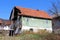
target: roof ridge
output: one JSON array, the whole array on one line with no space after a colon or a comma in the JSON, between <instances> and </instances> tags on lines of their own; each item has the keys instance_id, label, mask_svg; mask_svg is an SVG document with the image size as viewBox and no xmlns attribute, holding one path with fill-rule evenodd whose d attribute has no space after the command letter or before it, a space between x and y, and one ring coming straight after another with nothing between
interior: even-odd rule
<instances>
[{"instance_id":1,"label":"roof ridge","mask_svg":"<svg viewBox=\"0 0 60 40\"><path fill-rule=\"evenodd\" d=\"M37 9L27 8L26 8L19 6L14 6L17 8L22 8L32 10L37 11ZM45 11L43 10L38 10L41 11Z\"/></svg>"}]
</instances>

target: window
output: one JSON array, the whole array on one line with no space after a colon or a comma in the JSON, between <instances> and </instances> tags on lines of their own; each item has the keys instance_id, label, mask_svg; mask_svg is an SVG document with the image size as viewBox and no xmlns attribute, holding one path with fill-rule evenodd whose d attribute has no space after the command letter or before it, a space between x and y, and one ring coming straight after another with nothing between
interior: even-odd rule
<instances>
[{"instance_id":1,"label":"window","mask_svg":"<svg viewBox=\"0 0 60 40\"><path fill-rule=\"evenodd\" d=\"M1 22L0 24L1 26Z\"/></svg>"},{"instance_id":2,"label":"window","mask_svg":"<svg viewBox=\"0 0 60 40\"><path fill-rule=\"evenodd\" d=\"M48 20L46 20L47 25L48 24Z\"/></svg>"},{"instance_id":3,"label":"window","mask_svg":"<svg viewBox=\"0 0 60 40\"><path fill-rule=\"evenodd\" d=\"M33 31L33 28L30 28L30 31Z\"/></svg>"},{"instance_id":4,"label":"window","mask_svg":"<svg viewBox=\"0 0 60 40\"><path fill-rule=\"evenodd\" d=\"M27 23L29 20L29 18L27 18Z\"/></svg>"}]
</instances>

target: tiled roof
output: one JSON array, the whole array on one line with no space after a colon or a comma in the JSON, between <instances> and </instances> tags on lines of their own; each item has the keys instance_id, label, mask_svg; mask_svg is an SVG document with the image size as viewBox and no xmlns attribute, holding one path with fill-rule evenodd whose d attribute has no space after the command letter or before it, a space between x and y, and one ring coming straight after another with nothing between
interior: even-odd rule
<instances>
[{"instance_id":1,"label":"tiled roof","mask_svg":"<svg viewBox=\"0 0 60 40\"><path fill-rule=\"evenodd\" d=\"M1 19L0 22L1 23L3 23Z\"/></svg>"},{"instance_id":2,"label":"tiled roof","mask_svg":"<svg viewBox=\"0 0 60 40\"><path fill-rule=\"evenodd\" d=\"M11 21L2 19L0 19L0 23L1 23L8 26L9 25L11 24Z\"/></svg>"},{"instance_id":3,"label":"tiled roof","mask_svg":"<svg viewBox=\"0 0 60 40\"><path fill-rule=\"evenodd\" d=\"M8 20L4 20L5 25L9 26L11 23L12 22Z\"/></svg>"},{"instance_id":4,"label":"tiled roof","mask_svg":"<svg viewBox=\"0 0 60 40\"><path fill-rule=\"evenodd\" d=\"M26 8L22 8L22 7L17 6L15 7L21 11L22 12L18 14L21 15L23 15L30 16L43 18L47 18L51 19L51 16L47 15L49 14L44 11L38 10L34 10Z\"/></svg>"}]
</instances>

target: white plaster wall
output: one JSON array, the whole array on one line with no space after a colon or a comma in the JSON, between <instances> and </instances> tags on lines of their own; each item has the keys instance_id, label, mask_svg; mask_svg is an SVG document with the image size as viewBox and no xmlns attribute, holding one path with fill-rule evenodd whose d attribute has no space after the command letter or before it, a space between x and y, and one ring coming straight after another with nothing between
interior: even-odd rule
<instances>
[{"instance_id":1,"label":"white plaster wall","mask_svg":"<svg viewBox=\"0 0 60 40\"><path fill-rule=\"evenodd\" d=\"M52 28L46 28L34 27L22 26L22 31L27 30L29 31L32 27L33 31L34 32L38 32L38 29L42 29L42 30L46 29L47 31L52 32Z\"/></svg>"}]
</instances>

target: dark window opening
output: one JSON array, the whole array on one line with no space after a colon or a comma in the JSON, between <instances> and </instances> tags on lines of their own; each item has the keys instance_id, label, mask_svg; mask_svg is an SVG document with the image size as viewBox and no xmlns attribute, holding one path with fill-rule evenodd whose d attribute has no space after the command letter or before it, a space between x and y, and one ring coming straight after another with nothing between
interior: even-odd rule
<instances>
[{"instance_id":1,"label":"dark window opening","mask_svg":"<svg viewBox=\"0 0 60 40\"><path fill-rule=\"evenodd\" d=\"M30 28L30 31L33 31L33 28Z\"/></svg>"},{"instance_id":2,"label":"dark window opening","mask_svg":"<svg viewBox=\"0 0 60 40\"><path fill-rule=\"evenodd\" d=\"M1 22L0 24L1 26Z\"/></svg>"}]
</instances>

